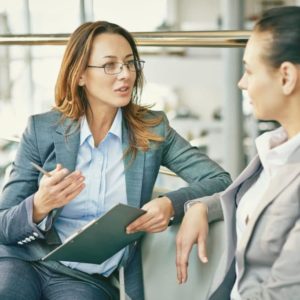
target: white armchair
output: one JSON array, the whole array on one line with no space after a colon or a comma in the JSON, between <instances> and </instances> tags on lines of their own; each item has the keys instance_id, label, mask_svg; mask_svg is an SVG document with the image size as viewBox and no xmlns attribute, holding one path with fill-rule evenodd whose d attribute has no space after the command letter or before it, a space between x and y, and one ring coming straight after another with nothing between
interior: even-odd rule
<instances>
[{"instance_id":1,"label":"white armchair","mask_svg":"<svg viewBox=\"0 0 300 300\"><path fill-rule=\"evenodd\" d=\"M144 278L145 300L202 300L206 299L212 277L216 269L224 247L223 221L221 222L216 222L210 225L209 237L207 244L208 257L209 261L207 264L202 264L198 258L196 246L192 249L189 262L189 275L187 283L180 285L177 284L176 273L175 256L176 250L175 241L178 225L168 228L165 232L152 234L147 234L144 238L142 246L143 272Z\"/></svg>"}]
</instances>

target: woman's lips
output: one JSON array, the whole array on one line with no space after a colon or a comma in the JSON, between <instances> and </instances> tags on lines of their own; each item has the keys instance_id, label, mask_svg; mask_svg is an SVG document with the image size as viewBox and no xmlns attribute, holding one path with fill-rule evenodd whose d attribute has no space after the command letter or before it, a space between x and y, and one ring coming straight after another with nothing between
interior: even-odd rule
<instances>
[{"instance_id":1,"label":"woman's lips","mask_svg":"<svg viewBox=\"0 0 300 300\"><path fill-rule=\"evenodd\" d=\"M130 91L130 90L128 86L123 86L114 90L117 94L124 96L128 95Z\"/></svg>"}]
</instances>

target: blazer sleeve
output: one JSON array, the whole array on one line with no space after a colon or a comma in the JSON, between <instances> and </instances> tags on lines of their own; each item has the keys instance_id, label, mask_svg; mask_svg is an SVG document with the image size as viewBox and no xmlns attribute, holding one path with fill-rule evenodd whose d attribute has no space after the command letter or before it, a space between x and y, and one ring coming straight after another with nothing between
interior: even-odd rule
<instances>
[{"instance_id":1,"label":"blazer sleeve","mask_svg":"<svg viewBox=\"0 0 300 300\"><path fill-rule=\"evenodd\" d=\"M35 128L33 118L30 116L26 130L24 132L17 151L16 157L12 165L12 168L8 182L5 185L2 192L0 200L0 243L5 244L15 244L34 233L35 238L44 238L43 234L32 220L32 208L33 194L38 190L38 185L39 173L31 167L30 162L32 161L38 164L41 164L39 157L35 136Z\"/></svg>"},{"instance_id":2,"label":"blazer sleeve","mask_svg":"<svg viewBox=\"0 0 300 300\"><path fill-rule=\"evenodd\" d=\"M300 293L300 271L299 273L300 263L299 247L300 241L300 219L298 218L289 233L287 233L287 238L283 247L278 257L275 261L271 269L269 276L263 282L252 285L250 289L242 293L241 300L269 300L296 299Z\"/></svg>"},{"instance_id":3,"label":"blazer sleeve","mask_svg":"<svg viewBox=\"0 0 300 300\"><path fill-rule=\"evenodd\" d=\"M180 136L174 129L170 127L169 122L164 114L165 134L165 139L163 147L163 159L162 164L174 172L188 183L188 187L181 188L175 191L170 192L166 194L170 199L172 201L175 213L174 222L179 222L183 216L184 212L184 203L189 200L206 196L225 190L231 182L230 175L226 172L215 162L202 152L196 147L192 147L189 142Z\"/></svg>"}]
</instances>

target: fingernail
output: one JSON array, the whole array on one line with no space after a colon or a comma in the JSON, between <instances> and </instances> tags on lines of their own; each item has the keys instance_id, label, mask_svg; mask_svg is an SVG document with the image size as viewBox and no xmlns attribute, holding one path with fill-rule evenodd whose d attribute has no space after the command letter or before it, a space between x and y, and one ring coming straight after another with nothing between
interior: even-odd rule
<instances>
[{"instance_id":1,"label":"fingernail","mask_svg":"<svg viewBox=\"0 0 300 300\"><path fill-rule=\"evenodd\" d=\"M203 257L202 260L203 263L207 263L208 262L208 258L207 257Z\"/></svg>"}]
</instances>

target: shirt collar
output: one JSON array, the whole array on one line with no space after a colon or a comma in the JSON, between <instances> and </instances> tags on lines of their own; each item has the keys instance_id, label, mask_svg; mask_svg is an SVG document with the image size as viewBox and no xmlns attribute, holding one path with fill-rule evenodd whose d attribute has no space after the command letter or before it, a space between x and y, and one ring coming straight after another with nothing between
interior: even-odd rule
<instances>
[{"instance_id":1,"label":"shirt collar","mask_svg":"<svg viewBox=\"0 0 300 300\"><path fill-rule=\"evenodd\" d=\"M271 174L272 168L274 167L283 165L287 163L294 152L294 151L298 149L300 145L300 132L295 136L289 140L287 133L283 127L274 130L263 134L256 139L256 143L258 154L262 163L263 167L266 169L267 173Z\"/></svg>"},{"instance_id":2,"label":"shirt collar","mask_svg":"<svg viewBox=\"0 0 300 300\"><path fill-rule=\"evenodd\" d=\"M117 137L121 140L122 140L122 110L119 108L117 112L111 127L107 134L107 135L111 134ZM85 116L83 116L81 120L80 135L80 146L88 139L92 136L87 120Z\"/></svg>"},{"instance_id":3,"label":"shirt collar","mask_svg":"<svg viewBox=\"0 0 300 300\"><path fill-rule=\"evenodd\" d=\"M119 108L116 115L112 125L109 131L109 132L117 137L121 140L122 138L122 112L121 108Z\"/></svg>"}]
</instances>

